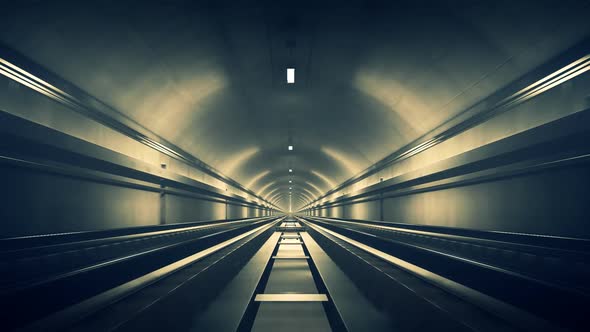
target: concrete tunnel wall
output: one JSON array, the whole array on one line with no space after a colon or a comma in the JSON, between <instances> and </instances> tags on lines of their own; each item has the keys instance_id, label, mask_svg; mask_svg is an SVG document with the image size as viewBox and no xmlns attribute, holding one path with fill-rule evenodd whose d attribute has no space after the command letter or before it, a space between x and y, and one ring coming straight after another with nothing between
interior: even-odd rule
<instances>
[{"instance_id":1,"label":"concrete tunnel wall","mask_svg":"<svg viewBox=\"0 0 590 332\"><path fill-rule=\"evenodd\" d=\"M465 184L458 179L450 179L441 187L426 188L405 193L397 193L386 190L382 192L383 197L372 197L359 201L344 201L336 204L320 207L306 213L317 216L348 219L377 220L424 225L456 227L494 231L529 233L582 238L590 238L590 229L587 217L590 212L588 201L590 194L590 175L588 163L581 163L503 176L501 167L492 167L485 170L493 175L497 173L499 177ZM536 160L527 160L521 162L534 164Z\"/></svg>"},{"instance_id":2,"label":"concrete tunnel wall","mask_svg":"<svg viewBox=\"0 0 590 332\"><path fill-rule=\"evenodd\" d=\"M32 158L37 162L45 165L52 156L49 152L44 155L46 132L56 131L64 134L62 139L72 143L60 143L66 151L69 144L84 144L88 146L105 148L108 155L123 156L136 162L138 170L150 165L160 167L161 162L166 164L166 173L181 176L218 190L223 190L239 201L227 201L204 192L197 195L183 192L167 193L162 201L157 185L148 188L125 179L115 181L98 178L87 174L82 176L73 173L48 171L45 166L40 169L30 165L3 163L0 167L0 180L7 189L0 196L2 200L0 211L0 238L51 233L87 231L123 227L157 225L163 223L175 223L260 217L274 213L261 206L247 206L239 202L246 195L237 188L231 186L181 161L176 160L98 122L46 98L30 89L15 84L4 76L0 76L0 115L19 118L21 122L39 125L39 137L26 138L35 140L24 150L18 140L2 131L2 148L6 150L15 149L17 155L25 160ZM75 158L68 157L59 159L60 165L79 167L88 173L87 165L81 166L76 164ZM26 133L29 129L14 129Z\"/></svg>"},{"instance_id":3,"label":"concrete tunnel wall","mask_svg":"<svg viewBox=\"0 0 590 332\"><path fill-rule=\"evenodd\" d=\"M380 216L380 204L378 200L322 209L320 216L349 219L378 220L416 224L468 228L495 231L530 233L563 236L590 238L587 216L589 211L587 200L590 194L590 187L580 184L590 182L590 174L587 167L573 167L566 169L554 170L531 175L446 189L413 194L383 200L383 217Z\"/></svg>"},{"instance_id":4,"label":"concrete tunnel wall","mask_svg":"<svg viewBox=\"0 0 590 332\"><path fill-rule=\"evenodd\" d=\"M171 179L181 181L178 188L160 186L157 178L149 181L135 179L132 175L118 169L127 162L131 162L132 172L138 172L148 179L154 176L145 172L148 165L108 150L99 150L108 159L121 161L121 165L102 165L99 159L100 153L92 157L92 162L84 161L88 156L74 154L72 147L78 144L85 148L97 146L60 133L57 140L47 132L47 127L35 125L33 136L43 134L53 142L64 145L57 149L50 145L45 145L38 141L30 141L3 133L1 138L7 156L12 154L11 148L19 150L22 155L12 160L8 159L0 167L0 180L7 189L1 193L2 207L0 211L1 228L0 237L10 237L54 233L98 230L114 228L218 220L250 218L270 215L276 213L264 207L241 201L239 196L231 195L224 198L223 194L190 187L192 180L171 174ZM19 126L28 121L3 114L1 120L4 127L10 127L14 119ZM19 128L14 131L28 133L28 128ZM27 160L28 154L34 155L33 159Z\"/></svg>"},{"instance_id":5,"label":"concrete tunnel wall","mask_svg":"<svg viewBox=\"0 0 590 332\"><path fill-rule=\"evenodd\" d=\"M403 194L382 191L383 201L378 197L367 198L360 202L346 199L338 203L317 204L315 210L304 210L304 214L326 217L350 219L375 220L426 225L456 227L494 231L517 232L573 237L590 238L587 216L590 212L588 204L590 172L587 163L575 165L566 165L539 171L524 172L464 185L460 180L449 179L445 187L428 188ZM456 156L483 151L497 142L508 141L519 134L534 133L545 125L550 125L570 117L589 113L590 101L587 88L590 83L590 75L582 75L504 112L498 114L477 125L409 158L396 162L367 179L343 188L327 198L331 200L345 194L353 194L358 190L378 184L380 177L386 179L407 176L412 177L431 166ZM519 162L534 164L539 162L536 158L558 161L559 157L538 155L523 158ZM569 150L571 144L579 144L574 141L565 143L558 141L556 150ZM502 174L502 167L489 167L484 170L492 174ZM558 126L552 131L560 131L576 122L571 120L569 125ZM486 108L489 103L485 100L476 107ZM588 123L588 116L584 116L582 122ZM529 142L516 142L525 146ZM515 91L508 89L507 95ZM580 152L576 157L584 157ZM528 82L525 76L523 85Z\"/></svg>"},{"instance_id":6,"label":"concrete tunnel wall","mask_svg":"<svg viewBox=\"0 0 590 332\"><path fill-rule=\"evenodd\" d=\"M160 193L156 192L88 180L12 167L1 167L0 172L0 181L11 190L3 192L0 213L2 224L1 237L8 237L63 232L87 231L114 228L156 225L160 224ZM264 213L257 209L226 203L177 195L167 194L165 201L165 223L174 223L259 217Z\"/></svg>"},{"instance_id":7,"label":"concrete tunnel wall","mask_svg":"<svg viewBox=\"0 0 590 332\"><path fill-rule=\"evenodd\" d=\"M583 165L577 165L465 185L461 184L386 198L324 206L312 214L327 217L378 220L501 231L533 233L590 238L590 232L584 216L588 214L587 200L588 194L588 167ZM7 189L3 191L0 215L3 221L1 236L12 236L159 224L163 218L167 223L254 217L264 214L261 209L237 204L227 204L211 198L166 194L166 209L161 208L160 192L136 187L55 174L16 166L2 165L3 172L0 177ZM588 109L588 86L590 78L587 74L578 77L444 141L417 155L390 166L370 179L375 184L380 177L389 178L404 175L465 152L473 151L510 137ZM167 170L213 186L224 187L219 181L183 163L152 149L104 125L0 76L0 110L76 138L152 165L167 164ZM372 183L366 183L357 188L345 188L341 193L348 194ZM473 108L485 108L489 103L485 100ZM241 194L236 188L229 187L228 193Z\"/></svg>"}]
</instances>

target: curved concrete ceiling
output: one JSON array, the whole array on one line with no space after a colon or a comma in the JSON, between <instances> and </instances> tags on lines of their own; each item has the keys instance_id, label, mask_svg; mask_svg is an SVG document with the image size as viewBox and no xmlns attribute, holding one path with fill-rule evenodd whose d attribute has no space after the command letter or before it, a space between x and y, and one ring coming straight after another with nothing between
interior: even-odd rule
<instances>
[{"instance_id":1,"label":"curved concrete ceiling","mask_svg":"<svg viewBox=\"0 0 590 332\"><path fill-rule=\"evenodd\" d=\"M198 5L191 1L107 3L22 1L0 14L0 41L59 75L254 191L275 200L287 210L289 185L293 188L293 204L300 205L329 190L391 153L416 139L588 35L590 16L584 1L537 1L442 1L416 5L374 1L321 6L294 2L289 6L273 2L262 2L255 5L234 5L221 1ZM296 84L286 84L286 67L296 67Z\"/></svg>"}]
</instances>

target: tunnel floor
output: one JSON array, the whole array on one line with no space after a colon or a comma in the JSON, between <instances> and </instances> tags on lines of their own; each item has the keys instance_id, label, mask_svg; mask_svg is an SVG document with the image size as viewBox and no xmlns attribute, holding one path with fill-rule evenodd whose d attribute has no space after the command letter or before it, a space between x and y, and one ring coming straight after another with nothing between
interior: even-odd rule
<instances>
[{"instance_id":1,"label":"tunnel floor","mask_svg":"<svg viewBox=\"0 0 590 332\"><path fill-rule=\"evenodd\" d=\"M431 227L301 216L289 217L265 217L207 224L160 226L139 230L125 230L93 233L90 239L88 234L62 234L45 237L13 239L2 241L3 269L11 272L3 274L1 289L4 299L13 304L3 312L5 327L21 331L129 331L152 330L197 331L402 331L430 330L457 331L584 330L587 318L582 307L572 306L587 301L588 278L582 278L589 270L580 270L587 255L585 244L572 240L527 235L499 234L475 231L456 234ZM555 262L545 258L562 256L562 266L555 271ZM535 300L549 297L560 307ZM574 269L569 262L578 261Z\"/></svg>"}]
</instances>

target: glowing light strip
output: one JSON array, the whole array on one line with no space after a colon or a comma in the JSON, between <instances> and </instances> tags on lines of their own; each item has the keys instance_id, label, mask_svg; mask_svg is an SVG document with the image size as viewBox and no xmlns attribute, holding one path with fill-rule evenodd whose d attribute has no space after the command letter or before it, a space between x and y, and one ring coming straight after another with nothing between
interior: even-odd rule
<instances>
[{"instance_id":1,"label":"glowing light strip","mask_svg":"<svg viewBox=\"0 0 590 332\"><path fill-rule=\"evenodd\" d=\"M523 89L498 103L497 107L509 107L515 104L523 102L532 98L585 72L590 70L590 55L588 55L536 82ZM563 72L563 75L558 75ZM571 68L571 70L565 71ZM510 99L514 99L511 102Z\"/></svg>"}]
</instances>

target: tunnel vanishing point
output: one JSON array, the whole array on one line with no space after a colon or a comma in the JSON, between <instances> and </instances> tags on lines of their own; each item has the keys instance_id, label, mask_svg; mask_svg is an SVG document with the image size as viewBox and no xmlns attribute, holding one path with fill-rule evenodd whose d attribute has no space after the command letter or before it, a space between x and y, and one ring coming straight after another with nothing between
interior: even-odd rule
<instances>
[{"instance_id":1,"label":"tunnel vanishing point","mask_svg":"<svg viewBox=\"0 0 590 332\"><path fill-rule=\"evenodd\" d=\"M297 331L398 332L590 331L590 2L578 0L301 1L143 0L68 1L4 0L0 2L0 179L3 186L0 205L0 331Z\"/></svg>"}]
</instances>

